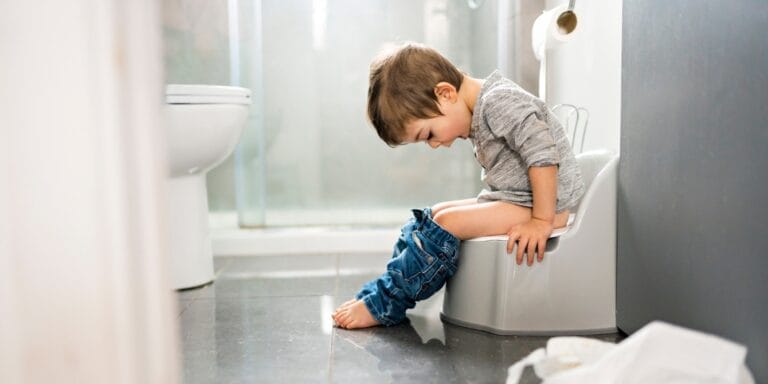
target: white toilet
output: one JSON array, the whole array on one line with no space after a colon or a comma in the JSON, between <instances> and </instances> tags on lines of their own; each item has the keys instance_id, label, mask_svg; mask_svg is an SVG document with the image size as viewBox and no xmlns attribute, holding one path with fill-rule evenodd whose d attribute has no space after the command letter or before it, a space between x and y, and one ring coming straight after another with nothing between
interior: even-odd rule
<instances>
[{"instance_id":1,"label":"white toilet","mask_svg":"<svg viewBox=\"0 0 768 384\"><path fill-rule=\"evenodd\" d=\"M206 173L227 158L237 145L247 118L251 97L250 90L237 87L200 85L168 85L166 89L165 123L168 129L167 139L170 171L169 176L169 196L170 274L173 288L180 289L195 287L209 283L214 279L213 261L208 224L208 210L206 186Z\"/></svg>"}]
</instances>

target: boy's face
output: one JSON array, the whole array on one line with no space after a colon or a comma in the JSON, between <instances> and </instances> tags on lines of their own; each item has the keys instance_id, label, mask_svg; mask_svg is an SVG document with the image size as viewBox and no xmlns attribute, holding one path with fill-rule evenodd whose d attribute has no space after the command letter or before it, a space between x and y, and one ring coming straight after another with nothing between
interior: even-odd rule
<instances>
[{"instance_id":1,"label":"boy's face","mask_svg":"<svg viewBox=\"0 0 768 384\"><path fill-rule=\"evenodd\" d=\"M469 109L461 99L457 97L444 97L438 96L439 102L439 108L443 115L427 119L418 119L410 121L406 126L406 138L403 143L409 143L424 142L433 148L437 148L441 146L450 147L455 139L459 138L464 139L468 137L470 130L472 115Z\"/></svg>"}]
</instances>

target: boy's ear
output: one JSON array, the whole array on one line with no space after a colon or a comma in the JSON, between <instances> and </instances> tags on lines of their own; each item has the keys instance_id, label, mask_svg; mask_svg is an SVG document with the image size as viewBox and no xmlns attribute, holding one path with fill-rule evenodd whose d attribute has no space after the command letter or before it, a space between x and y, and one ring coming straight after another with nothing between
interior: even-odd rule
<instances>
[{"instance_id":1,"label":"boy's ear","mask_svg":"<svg viewBox=\"0 0 768 384\"><path fill-rule=\"evenodd\" d=\"M435 86L434 91L438 101L445 100L454 101L457 96L457 91L455 87L451 84L447 82L440 82Z\"/></svg>"}]
</instances>

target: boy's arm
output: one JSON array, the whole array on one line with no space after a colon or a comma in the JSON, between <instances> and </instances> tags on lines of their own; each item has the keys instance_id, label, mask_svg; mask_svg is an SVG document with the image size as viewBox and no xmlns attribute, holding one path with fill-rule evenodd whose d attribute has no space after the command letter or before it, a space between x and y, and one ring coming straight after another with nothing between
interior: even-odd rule
<instances>
[{"instance_id":1,"label":"boy's arm","mask_svg":"<svg viewBox=\"0 0 768 384\"><path fill-rule=\"evenodd\" d=\"M556 206L557 186L557 166L553 166L535 167L529 167L528 172L533 194L532 220L536 219L545 221L551 225L554 224Z\"/></svg>"},{"instance_id":2,"label":"boy's arm","mask_svg":"<svg viewBox=\"0 0 768 384\"><path fill-rule=\"evenodd\" d=\"M510 231L507 252L510 253L516 241L518 241L517 264L521 264L523 259L523 252L527 253L528 266L533 264L533 255L538 250L538 260L542 261L546 247L546 243L553 230L556 206L557 182L557 165L538 167L529 167L528 172L533 194L533 205L530 221L515 227Z\"/></svg>"}]
</instances>

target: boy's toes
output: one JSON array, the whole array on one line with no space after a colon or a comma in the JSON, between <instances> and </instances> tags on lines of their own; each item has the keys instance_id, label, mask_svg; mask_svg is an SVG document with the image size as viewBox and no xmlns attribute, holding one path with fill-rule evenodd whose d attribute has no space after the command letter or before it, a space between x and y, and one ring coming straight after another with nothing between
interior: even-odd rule
<instances>
[{"instance_id":1,"label":"boy's toes","mask_svg":"<svg viewBox=\"0 0 768 384\"><path fill-rule=\"evenodd\" d=\"M341 316L345 313L344 312L340 311L338 312L337 312L332 316L334 321L337 325L341 325L343 324L343 320L345 317Z\"/></svg>"},{"instance_id":2,"label":"boy's toes","mask_svg":"<svg viewBox=\"0 0 768 384\"><path fill-rule=\"evenodd\" d=\"M341 326L342 328L346 328L347 324L349 323L350 319L348 314L346 314L339 316L337 319L337 324Z\"/></svg>"},{"instance_id":3,"label":"boy's toes","mask_svg":"<svg viewBox=\"0 0 768 384\"><path fill-rule=\"evenodd\" d=\"M356 301L357 300L353 299L342 304L335 309L333 313L336 314L340 312L342 310L348 307Z\"/></svg>"},{"instance_id":4,"label":"boy's toes","mask_svg":"<svg viewBox=\"0 0 768 384\"><path fill-rule=\"evenodd\" d=\"M353 299L342 304L332 315L333 320L338 327L346 329L350 329L365 328L378 325L379 324L372 316L365 305L364 301Z\"/></svg>"}]
</instances>

